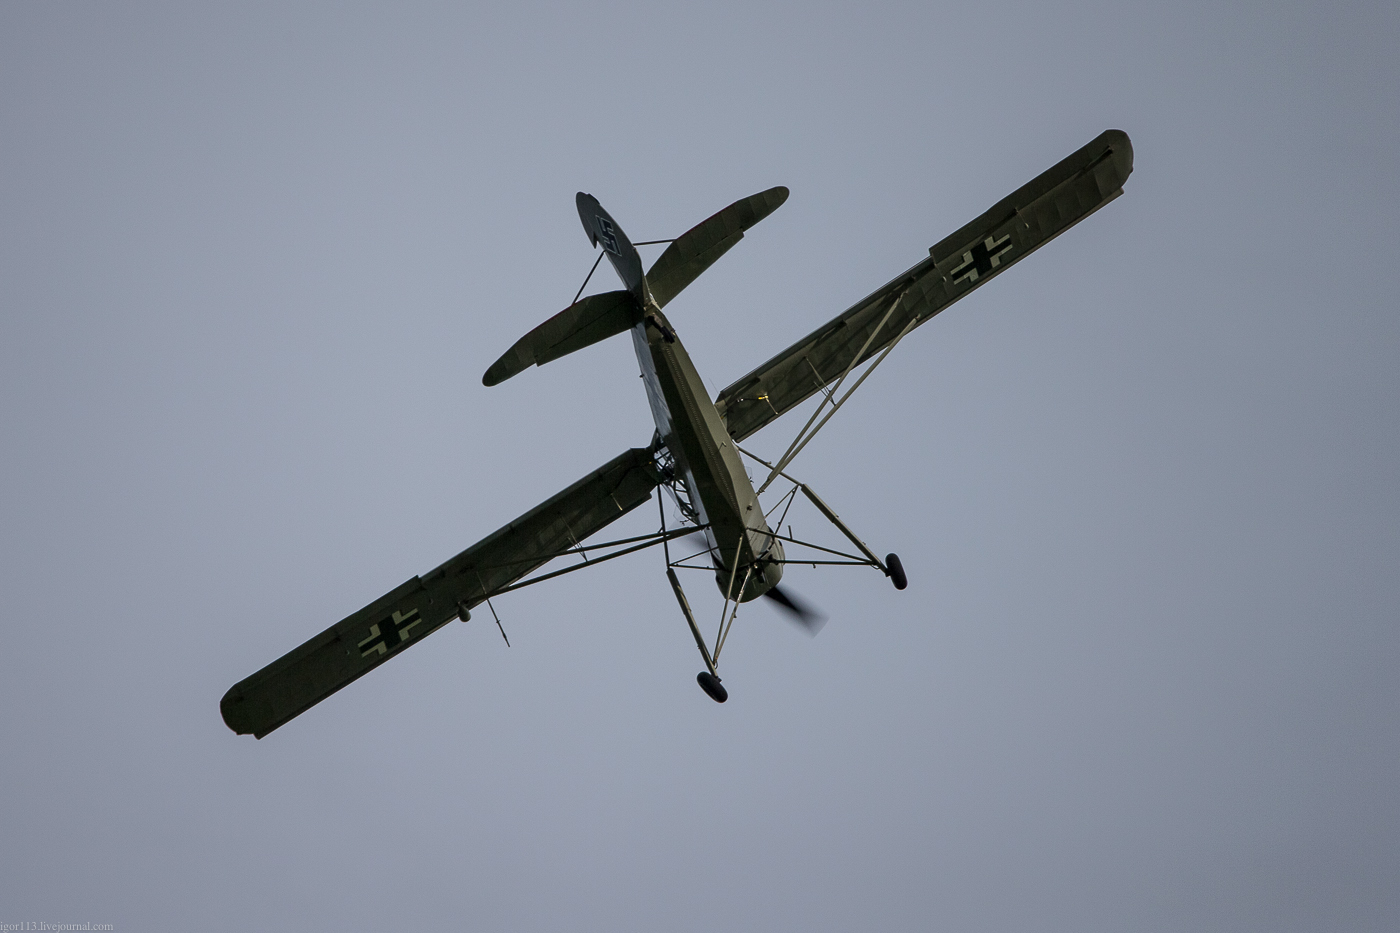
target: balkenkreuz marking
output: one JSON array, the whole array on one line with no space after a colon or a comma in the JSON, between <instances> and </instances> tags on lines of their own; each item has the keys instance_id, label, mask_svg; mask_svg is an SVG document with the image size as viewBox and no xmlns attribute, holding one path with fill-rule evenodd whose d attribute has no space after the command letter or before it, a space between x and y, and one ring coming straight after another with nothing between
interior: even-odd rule
<instances>
[{"instance_id":1,"label":"balkenkreuz marking","mask_svg":"<svg viewBox=\"0 0 1400 933\"><path fill-rule=\"evenodd\" d=\"M952 271L952 281L955 285L965 280L972 285L999 266L1001 255L1012 248L1009 234L1005 234L999 239L994 240L991 236L973 246L970 250L963 253L963 263Z\"/></svg>"},{"instance_id":2,"label":"balkenkreuz marking","mask_svg":"<svg viewBox=\"0 0 1400 933\"><path fill-rule=\"evenodd\" d=\"M406 614L396 610L391 615L370 626L368 637L358 644L363 657L367 657L376 652L382 656L412 638L411 629L422 621L417 609L411 609Z\"/></svg>"}]
</instances>

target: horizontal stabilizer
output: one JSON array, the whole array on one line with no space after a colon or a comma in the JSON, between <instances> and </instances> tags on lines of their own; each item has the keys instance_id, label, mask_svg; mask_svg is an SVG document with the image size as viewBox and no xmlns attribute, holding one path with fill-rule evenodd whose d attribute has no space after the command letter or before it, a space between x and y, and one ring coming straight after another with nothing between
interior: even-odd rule
<instances>
[{"instance_id":1,"label":"horizontal stabilizer","mask_svg":"<svg viewBox=\"0 0 1400 933\"><path fill-rule=\"evenodd\" d=\"M659 307L663 307L743 237L744 231L755 225L783 204L789 196L789 190L781 185L733 203L689 230L671 243L648 272L646 278L653 299Z\"/></svg>"},{"instance_id":2,"label":"horizontal stabilizer","mask_svg":"<svg viewBox=\"0 0 1400 933\"><path fill-rule=\"evenodd\" d=\"M568 307L532 330L519 340L488 369L482 378L485 386L494 386L533 365L541 365L625 331L640 320L640 306L631 292L621 290L589 296Z\"/></svg>"}]
</instances>

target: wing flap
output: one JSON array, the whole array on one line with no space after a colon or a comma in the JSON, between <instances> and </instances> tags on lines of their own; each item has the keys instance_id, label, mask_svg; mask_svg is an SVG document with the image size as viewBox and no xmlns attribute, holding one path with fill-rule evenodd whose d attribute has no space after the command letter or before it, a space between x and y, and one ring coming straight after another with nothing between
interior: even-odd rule
<instances>
[{"instance_id":1,"label":"wing flap","mask_svg":"<svg viewBox=\"0 0 1400 933\"><path fill-rule=\"evenodd\" d=\"M235 732L260 738L419 641L503 587L517 581L643 503L661 479L650 450L631 449L422 577L414 577L232 687L220 702L224 721Z\"/></svg>"},{"instance_id":2,"label":"wing flap","mask_svg":"<svg viewBox=\"0 0 1400 933\"><path fill-rule=\"evenodd\" d=\"M731 436L740 442L840 377L847 368L873 358L911 325L915 327L1120 195L1132 167L1132 146L1126 134L1111 129L991 207L988 211L933 246L925 259L722 391L716 403ZM898 304L886 320L886 314L897 299Z\"/></svg>"}]
</instances>

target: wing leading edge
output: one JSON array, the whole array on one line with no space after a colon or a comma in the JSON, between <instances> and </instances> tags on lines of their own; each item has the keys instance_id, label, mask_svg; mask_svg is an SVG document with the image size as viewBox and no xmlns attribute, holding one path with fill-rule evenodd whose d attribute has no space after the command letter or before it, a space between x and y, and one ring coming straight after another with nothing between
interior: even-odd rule
<instances>
[{"instance_id":1,"label":"wing leading edge","mask_svg":"<svg viewBox=\"0 0 1400 933\"><path fill-rule=\"evenodd\" d=\"M234 732L262 737L417 642L504 587L519 580L651 498L661 478L650 450L634 447L427 574L413 578L232 687L220 702L223 719Z\"/></svg>"},{"instance_id":2,"label":"wing leading edge","mask_svg":"<svg viewBox=\"0 0 1400 933\"><path fill-rule=\"evenodd\" d=\"M731 436L740 442L841 376L853 362L857 365L877 355L908 327L917 326L1118 196L1132 169L1133 151L1127 134L1110 129L1073 154L1000 201L976 219L930 248L930 256L721 392L716 403ZM891 305L903 293L903 299L885 321Z\"/></svg>"}]
</instances>

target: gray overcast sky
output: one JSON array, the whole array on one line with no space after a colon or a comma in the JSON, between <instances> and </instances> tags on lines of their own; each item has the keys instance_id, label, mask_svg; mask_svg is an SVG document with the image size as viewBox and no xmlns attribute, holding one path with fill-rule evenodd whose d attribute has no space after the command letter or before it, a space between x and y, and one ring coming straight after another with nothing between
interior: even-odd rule
<instances>
[{"instance_id":1,"label":"gray overcast sky","mask_svg":"<svg viewBox=\"0 0 1400 933\"><path fill-rule=\"evenodd\" d=\"M0 655L0 922L111 923L119 930L715 930L1375 931L1400 929L1400 632L1398 142L1400 6L1379 4L1013 4L594 4L196 5L7 3L0 8L0 580L6 648ZM518 336L567 304L593 259L572 204L578 189L598 196L636 240L673 236L734 199L782 183L792 198L666 310L716 390L917 261L944 235L1110 126L1132 135L1137 163L1124 196L911 336L793 466L878 550L900 552L912 581L902 594L873 572L791 570L790 586L832 617L808 640L762 604L744 609L725 656L730 703L716 707L694 685L700 659L650 552L499 600L512 649L488 620L453 625L260 742L228 732L217 709L227 687L414 574L423 572L653 432L629 342L616 339L487 390L480 374ZM802 421L790 415L754 439L762 453L780 452ZM719 612L715 588L693 580L690 596L705 619ZM646 508L614 528L649 531Z\"/></svg>"}]
</instances>

